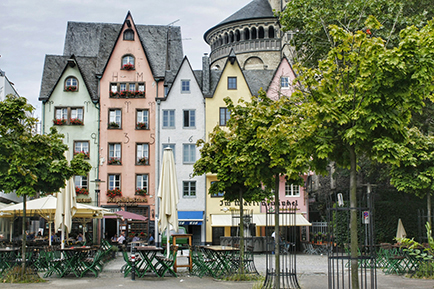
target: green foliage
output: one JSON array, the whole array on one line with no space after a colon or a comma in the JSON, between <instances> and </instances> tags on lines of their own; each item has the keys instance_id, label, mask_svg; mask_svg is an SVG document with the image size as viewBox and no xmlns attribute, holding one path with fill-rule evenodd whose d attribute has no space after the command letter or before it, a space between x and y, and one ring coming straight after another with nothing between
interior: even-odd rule
<instances>
[{"instance_id":1,"label":"green foliage","mask_svg":"<svg viewBox=\"0 0 434 289\"><path fill-rule=\"evenodd\" d=\"M430 0L403 0L391 1L387 0L367 1L348 1L306 0L289 1L286 8L280 15L280 22L284 31L297 31L290 42L296 49L296 60L309 67L318 67L318 61L326 57L330 49L336 45L335 39L331 36L330 25L337 25L350 32L363 31L369 32L371 36L379 37L386 41L388 48L395 47L400 43L399 33L408 26L414 25L419 28L423 27L434 15L434 8ZM373 21L376 17L377 21Z\"/></svg>"},{"instance_id":2,"label":"green foliage","mask_svg":"<svg viewBox=\"0 0 434 289\"><path fill-rule=\"evenodd\" d=\"M27 103L25 98L8 95L5 100L0 103L0 132L2 137L0 139L0 162L0 189L7 193L15 191L19 195L33 196L40 192L45 193L50 193L57 192L60 188L65 186L65 179L69 179L74 175L86 175L91 168L90 164L85 161L83 156L76 156L69 164L65 158L64 153L68 148L63 142L63 135L59 134L53 127L48 134L44 135L35 134L33 130L36 120L29 116L33 111L33 107Z\"/></svg>"},{"instance_id":3,"label":"green foliage","mask_svg":"<svg viewBox=\"0 0 434 289\"><path fill-rule=\"evenodd\" d=\"M419 265L416 271L415 276L419 278L434 278L433 274L434 272L434 240L432 236L432 232L430 224L427 221L426 226L426 231L428 242L427 246L425 247L421 244L417 242L413 239L406 238L402 238L397 240L399 242L404 246L406 246L405 251L409 252L409 254L415 257L419 261Z\"/></svg>"}]
</instances>

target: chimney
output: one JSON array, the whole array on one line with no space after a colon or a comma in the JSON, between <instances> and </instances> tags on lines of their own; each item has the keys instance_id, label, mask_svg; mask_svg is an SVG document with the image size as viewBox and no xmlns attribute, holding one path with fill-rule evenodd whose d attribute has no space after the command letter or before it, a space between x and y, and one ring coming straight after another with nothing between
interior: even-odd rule
<instances>
[{"instance_id":1,"label":"chimney","mask_svg":"<svg viewBox=\"0 0 434 289\"><path fill-rule=\"evenodd\" d=\"M209 95L210 93L210 61L208 55L208 53L204 53L204 55L202 58L202 90L204 95Z\"/></svg>"}]
</instances>

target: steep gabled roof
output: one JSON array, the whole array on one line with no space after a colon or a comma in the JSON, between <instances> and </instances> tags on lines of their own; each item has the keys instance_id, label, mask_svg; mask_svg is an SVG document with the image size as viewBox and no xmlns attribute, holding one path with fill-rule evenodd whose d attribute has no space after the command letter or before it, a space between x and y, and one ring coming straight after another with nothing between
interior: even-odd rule
<instances>
[{"instance_id":1,"label":"steep gabled roof","mask_svg":"<svg viewBox=\"0 0 434 289\"><path fill-rule=\"evenodd\" d=\"M97 57L81 57L72 55L68 56L46 55L45 60L40 93L39 100L44 101L48 100L51 96L52 93L66 69L68 64L68 60L71 59L75 60L77 66L84 81L84 83L88 90L92 101L97 103L98 99L98 94L97 81L95 76L97 61Z\"/></svg>"},{"instance_id":2,"label":"steep gabled roof","mask_svg":"<svg viewBox=\"0 0 434 289\"><path fill-rule=\"evenodd\" d=\"M244 75L247 83L251 91L253 96L258 96L258 93L261 88L266 92L274 74L275 70L243 70Z\"/></svg>"},{"instance_id":3,"label":"steep gabled roof","mask_svg":"<svg viewBox=\"0 0 434 289\"><path fill-rule=\"evenodd\" d=\"M234 22L238 22L239 21L252 19L271 18L275 17L271 7L268 0L254 0L215 26L211 28L206 32L205 31L204 38L206 42L206 37L209 33L211 31L220 26Z\"/></svg>"}]
</instances>

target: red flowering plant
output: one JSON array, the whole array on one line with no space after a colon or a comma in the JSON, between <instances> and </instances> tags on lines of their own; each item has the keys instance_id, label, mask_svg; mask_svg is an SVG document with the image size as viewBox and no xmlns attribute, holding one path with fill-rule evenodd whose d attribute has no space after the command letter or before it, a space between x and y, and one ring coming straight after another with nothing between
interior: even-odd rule
<instances>
[{"instance_id":1,"label":"red flowering plant","mask_svg":"<svg viewBox=\"0 0 434 289\"><path fill-rule=\"evenodd\" d=\"M135 90L134 95L140 97L144 97L145 96L145 92L143 91L137 90L139 91L136 91Z\"/></svg>"},{"instance_id":2,"label":"red flowering plant","mask_svg":"<svg viewBox=\"0 0 434 289\"><path fill-rule=\"evenodd\" d=\"M82 154L84 155L84 159L89 159L90 157L90 153L87 151L74 151L74 156L79 155L77 154Z\"/></svg>"},{"instance_id":3,"label":"red flowering plant","mask_svg":"<svg viewBox=\"0 0 434 289\"><path fill-rule=\"evenodd\" d=\"M122 66L123 69L128 70L134 70L135 68L133 64L129 63L125 64Z\"/></svg>"},{"instance_id":4,"label":"red flowering plant","mask_svg":"<svg viewBox=\"0 0 434 289\"><path fill-rule=\"evenodd\" d=\"M134 92L128 91L129 90L125 90L121 91L119 96L122 98L131 97L129 96L134 96Z\"/></svg>"},{"instance_id":5,"label":"red flowering plant","mask_svg":"<svg viewBox=\"0 0 434 289\"><path fill-rule=\"evenodd\" d=\"M119 188L116 188L112 190L107 190L107 196L111 198L113 198L117 196L122 196L122 193Z\"/></svg>"},{"instance_id":6,"label":"red flowering plant","mask_svg":"<svg viewBox=\"0 0 434 289\"><path fill-rule=\"evenodd\" d=\"M128 237L132 238L136 235L135 234L132 230L130 233L129 231Z\"/></svg>"},{"instance_id":7,"label":"red flowering plant","mask_svg":"<svg viewBox=\"0 0 434 289\"><path fill-rule=\"evenodd\" d=\"M143 157L138 160L138 164L143 165L147 165L148 163L148 159L147 157Z\"/></svg>"},{"instance_id":8,"label":"red flowering plant","mask_svg":"<svg viewBox=\"0 0 434 289\"><path fill-rule=\"evenodd\" d=\"M88 189L86 188L85 188L81 187L83 188L77 187L74 189L76 190L76 194L88 195L89 193Z\"/></svg>"},{"instance_id":9,"label":"red flowering plant","mask_svg":"<svg viewBox=\"0 0 434 289\"><path fill-rule=\"evenodd\" d=\"M56 125L65 125L66 123L66 119L53 119L53 124Z\"/></svg>"},{"instance_id":10,"label":"red flowering plant","mask_svg":"<svg viewBox=\"0 0 434 289\"><path fill-rule=\"evenodd\" d=\"M110 91L110 97L118 97L119 95L119 93L118 92Z\"/></svg>"},{"instance_id":11,"label":"red flowering plant","mask_svg":"<svg viewBox=\"0 0 434 289\"><path fill-rule=\"evenodd\" d=\"M142 232L141 231L140 236L142 238L144 238L148 235L146 233Z\"/></svg>"},{"instance_id":12,"label":"red flowering plant","mask_svg":"<svg viewBox=\"0 0 434 289\"><path fill-rule=\"evenodd\" d=\"M138 122L136 125L137 129L147 129L148 127L147 123L143 122Z\"/></svg>"},{"instance_id":13,"label":"red flowering plant","mask_svg":"<svg viewBox=\"0 0 434 289\"><path fill-rule=\"evenodd\" d=\"M111 165L120 165L122 164L120 158L116 157L110 157L108 161L108 164Z\"/></svg>"},{"instance_id":14,"label":"red flowering plant","mask_svg":"<svg viewBox=\"0 0 434 289\"><path fill-rule=\"evenodd\" d=\"M67 86L65 87L65 91L76 91L77 90L77 86L75 86L69 85L71 86Z\"/></svg>"},{"instance_id":15,"label":"red flowering plant","mask_svg":"<svg viewBox=\"0 0 434 289\"><path fill-rule=\"evenodd\" d=\"M70 124L75 125L83 125L83 121L81 119L77 118L74 118L70 119Z\"/></svg>"},{"instance_id":16,"label":"red flowering plant","mask_svg":"<svg viewBox=\"0 0 434 289\"><path fill-rule=\"evenodd\" d=\"M137 188L135 192L135 195L139 195L144 196L147 194L147 190L143 188L144 189L138 188Z\"/></svg>"}]
</instances>

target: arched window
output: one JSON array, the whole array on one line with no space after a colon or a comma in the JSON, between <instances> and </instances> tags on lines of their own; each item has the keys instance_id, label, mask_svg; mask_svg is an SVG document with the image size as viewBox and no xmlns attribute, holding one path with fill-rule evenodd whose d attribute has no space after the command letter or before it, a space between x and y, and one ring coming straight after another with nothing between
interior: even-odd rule
<instances>
[{"instance_id":1,"label":"arched window","mask_svg":"<svg viewBox=\"0 0 434 289\"><path fill-rule=\"evenodd\" d=\"M275 33L273 25L272 27L271 25L268 29L268 36L269 38L273 38L275 37Z\"/></svg>"},{"instance_id":2,"label":"arched window","mask_svg":"<svg viewBox=\"0 0 434 289\"><path fill-rule=\"evenodd\" d=\"M235 32L235 41L238 41L236 42L240 41L240 37L241 39L240 35L240 31L237 29Z\"/></svg>"},{"instance_id":3,"label":"arched window","mask_svg":"<svg viewBox=\"0 0 434 289\"><path fill-rule=\"evenodd\" d=\"M234 41L234 33L231 31L229 35L229 43L233 43Z\"/></svg>"},{"instance_id":4,"label":"arched window","mask_svg":"<svg viewBox=\"0 0 434 289\"><path fill-rule=\"evenodd\" d=\"M228 35L226 32L224 35L224 44L228 44Z\"/></svg>"},{"instance_id":5,"label":"arched window","mask_svg":"<svg viewBox=\"0 0 434 289\"><path fill-rule=\"evenodd\" d=\"M264 37L264 29L261 25L261 27L259 27L258 32L258 37L259 39L263 39Z\"/></svg>"},{"instance_id":6,"label":"arched window","mask_svg":"<svg viewBox=\"0 0 434 289\"><path fill-rule=\"evenodd\" d=\"M126 29L124 32L123 36L123 40L134 40L134 31L131 29Z\"/></svg>"},{"instance_id":7,"label":"arched window","mask_svg":"<svg viewBox=\"0 0 434 289\"><path fill-rule=\"evenodd\" d=\"M257 31L255 27L253 27L251 31L251 39L253 40L257 38Z\"/></svg>"},{"instance_id":8,"label":"arched window","mask_svg":"<svg viewBox=\"0 0 434 289\"><path fill-rule=\"evenodd\" d=\"M219 40L218 43L220 47L223 43L223 41L222 36L219 36Z\"/></svg>"},{"instance_id":9,"label":"arched window","mask_svg":"<svg viewBox=\"0 0 434 289\"><path fill-rule=\"evenodd\" d=\"M250 38L250 32L248 28L245 28L244 31L245 40L249 40Z\"/></svg>"},{"instance_id":10,"label":"arched window","mask_svg":"<svg viewBox=\"0 0 434 289\"><path fill-rule=\"evenodd\" d=\"M129 70L134 70L135 68L135 60L134 56L130 55L124 55L122 59L122 69Z\"/></svg>"},{"instance_id":11,"label":"arched window","mask_svg":"<svg viewBox=\"0 0 434 289\"><path fill-rule=\"evenodd\" d=\"M70 76L72 77L67 77L65 81L64 88L65 91L77 91L78 89L78 80L74 77Z\"/></svg>"}]
</instances>

